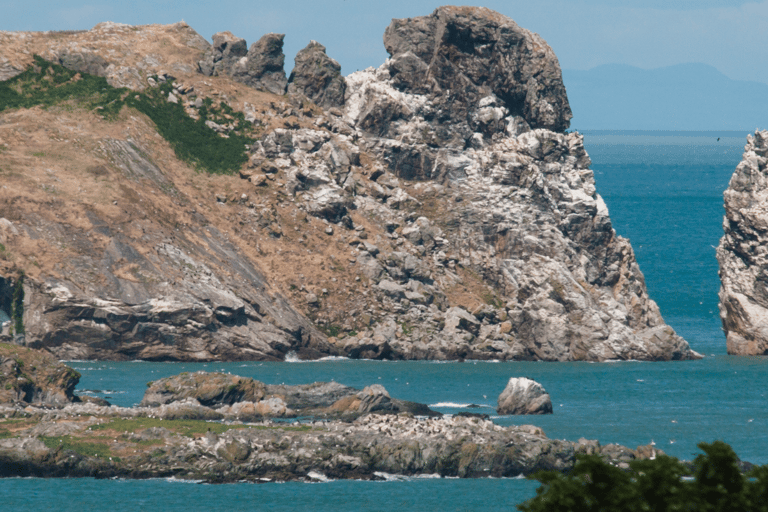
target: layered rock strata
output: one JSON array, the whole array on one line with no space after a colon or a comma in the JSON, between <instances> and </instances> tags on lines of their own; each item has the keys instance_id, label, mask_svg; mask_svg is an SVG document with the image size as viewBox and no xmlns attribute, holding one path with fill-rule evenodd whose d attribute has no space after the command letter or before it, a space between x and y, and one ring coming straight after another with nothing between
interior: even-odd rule
<instances>
[{"instance_id":1,"label":"layered rock strata","mask_svg":"<svg viewBox=\"0 0 768 512\"><path fill-rule=\"evenodd\" d=\"M768 258L768 170L768 131L756 131L754 135L748 136L742 160L737 166L724 195L725 216L723 222L724 234L717 249L721 285L719 293L719 308L724 331L726 335L728 353L736 355L768 355Z\"/></svg>"},{"instance_id":2,"label":"layered rock strata","mask_svg":"<svg viewBox=\"0 0 768 512\"><path fill-rule=\"evenodd\" d=\"M186 25L131 27L104 23L85 33L0 33L4 71L29 66L34 52L84 71L93 66L113 84L138 90L172 82L169 98L195 119L213 105L233 111L205 125L221 138L238 133L233 117L240 114L258 135L238 176L201 176L176 158L150 121L138 112L122 112L115 121L97 121L91 111L38 111L30 108L0 113L0 166L9 170L7 188L0 189L0 242L9 250L0 255L3 276L26 272L24 320L27 342L62 358L204 360L308 358L326 355L386 359L669 360L699 357L664 321L650 297L628 240L616 236L596 187L580 134L563 133L571 117L557 59L542 39L497 13L481 8L440 7L431 16L394 21L384 36L391 57L380 68L364 70L343 78L320 44L311 44L300 56L287 96L274 96L266 85L248 81L266 71L282 95L280 35L268 35L245 53L245 42L227 33L217 34L212 47Z\"/></svg>"}]
</instances>

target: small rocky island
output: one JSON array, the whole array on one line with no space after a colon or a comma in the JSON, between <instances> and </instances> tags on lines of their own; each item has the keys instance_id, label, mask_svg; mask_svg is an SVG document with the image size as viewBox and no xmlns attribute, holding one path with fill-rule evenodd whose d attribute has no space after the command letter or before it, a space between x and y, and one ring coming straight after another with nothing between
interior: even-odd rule
<instances>
[{"instance_id":1,"label":"small rocky island","mask_svg":"<svg viewBox=\"0 0 768 512\"><path fill-rule=\"evenodd\" d=\"M634 450L616 445L601 446L597 441L572 442L548 439L540 428L528 425L501 427L479 414L444 416L423 405L392 398L380 384L357 390L334 382L294 386L266 385L253 379L218 373L187 373L151 382L139 407L128 408L84 402L72 393L80 375L38 351L0 344L0 384L9 387L23 380L25 387L46 392L3 395L0 411L0 476L131 478L175 477L216 483L246 481L324 480L328 478L383 479L393 476L436 475L447 477L512 477L545 469L563 471L573 466L577 453L595 453L624 468L631 459L648 457L651 452L644 446ZM12 368L34 368L41 369L21 376ZM67 379L50 380L50 375L67 375Z\"/></svg>"},{"instance_id":2,"label":"small rocky island","mask_svg":"<svg viewBox=\"0 0 768 512\"><path fill-rule=\"evenodd\" d=\"M725 215L723 222L724 234L717 249L721 286L719 294L721 319L726 336L728 353L736 355L768 355L768 250L768 171L768 131L758 131L748 137L742 160L738 165L724 194Z\"/></svg>"}]
</instances>

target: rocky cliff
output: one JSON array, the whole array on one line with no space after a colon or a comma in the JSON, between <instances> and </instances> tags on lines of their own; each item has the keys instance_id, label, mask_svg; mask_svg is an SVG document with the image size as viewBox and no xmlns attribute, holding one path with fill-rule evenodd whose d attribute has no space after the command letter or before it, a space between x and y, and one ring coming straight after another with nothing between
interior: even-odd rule
<instances>
[{"instance_id":1,"label":"rocky cliff","mask_svg":"<svg viewBox=\"0 0 768 512\"><path fill-rule=\"evenodd\" d=\"M724 234L717 249L721 286L719 294L720 302L720 314L727 340L728 354L745 355L768 355L768 259L768 226L766 214L768 210L768 174L766 170L768 159L768 131L756 131L754 135L749 135L742 160L737 167L724 194L725 215L723 222Z\"/></svg>"},{"instance_id":2,"label":"rocky cliff","mask_svg":"<svg viewBox=\"0 0 768 512\"><path fill-rule=\"evenodd\" d=\"M283 359L294 352L303 358L337 355L366 358L601 360L616 359L669 360L699 357L663 320L647 292L629 242L616 235L594 182L580 134L565 133L571 115L557 60L543 39L495 12L480 8L442 7L429 16L393 21L383 39L391 57L381 66L342 77L338 65L316 41L300 52L289 79L282 70L282 34L269 34L250 47L231 33L217 33L211 46L185 25L131 27L106 23L82 33L0 33L0 70L14 91L31 94L53 83L76 84L94 73L119 89L105 105L83 100L17 108L0 107L0 164L4 187L0 190L2 297L7 295L24 271L24 340L64 358L97 358L175 360ZM229 145L220 170L191 149L151 110L141 110L147 96L178 106L173 114L194 120L194 132ZM68 78L32 60L34 53L79 73ZM17 80L38 80L26 89Z\"/></svg>"}]
</instances>

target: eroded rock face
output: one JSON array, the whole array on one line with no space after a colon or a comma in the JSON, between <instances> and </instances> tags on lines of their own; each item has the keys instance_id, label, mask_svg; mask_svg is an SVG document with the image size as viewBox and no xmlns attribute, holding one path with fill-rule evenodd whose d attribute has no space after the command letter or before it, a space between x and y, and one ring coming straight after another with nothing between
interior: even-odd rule
<instances>
[{"instance_id":1,"label":"eroded rock face","mask_svg":"<svg viewBox=\"0 0 768 512\"><path fill-rule=\"evenodd\" d=\"M724 234L717 249L721 287L719 292L720 304L720 314L726 336L728 353L736 355L768 355L768 252L768 174L766 170L768 159L768 131L758 131L748 137L742 161L738 165L724 194L725 216L723 222Z\"/></svg>"},{"instance_id":2,"label":"eroded rock face","mask_svg":"<svg viewBox=\"0 0 768 512\"><path fill-rule=\"evenodd\" d=\"M295 58L295 66L289 78L288 93L302 94L321 107L329 108L342 106L345 98L346 84L344 78L341 74L341 67L336 61L327 56L325 47L316 41L311 41L308 46L298 52Z\"/></svg>"},{"instance_id":3,"label":"eroded rock face","mask_svg":"<svg viewBox=\"0 0 768 512\"><path fill-rule=\"evenodd\" d=\"M508 382L505 388L498 398L498 403L497 412L500 414L519 415L538 414L551 414L553 410L550 397L541 384L528 378L516 378L512 377Z\"/></svg>"},{"instance_id":4,"label":"eroded rock face","mask_svg":"<svg viewBox=\"0 0 768 512\"><path fill-rule=\"evenodd\" d=\"M401 184L419 182L418 189L436 190L421 197L432 202L431 218L407 219L400 232L414 247L427 272L390 253L360 260L383 294L402 303L439 304L447 309L435 327L428 325L435 315L413 314L411 333L383 325L358 343L366 355L401 354L405 357L481 358L603 361L611 359L669 360L701 357L665 323L649 296L629 242L614 233L605 203L598 194L581 135L560 133L570 115L556 60L545 43L498 14L479 8L441 8L429 17L393 21L384 39L393 57L378 69L370 69L348 75L345 120L357 130L367 151ZM451 276L450 253L465 268L469 268L500 292L499 304L470 311L440 300ZM371 186L372 193L387 209L358 198L356 207L376 212L381 218L399 211L424 212L421 200L393 189L391 178L378 177L377 185L389 183L389 191ZM509 101L519 84L530 78L532 84L550 84L531 97L549 104L556 117L536 117L535 109L517 108ZM522 82L514 82L499 69L499 62L509 62ZM409 74L403 75L398 60L410 61Z\"/></svg>"}]
</instances>

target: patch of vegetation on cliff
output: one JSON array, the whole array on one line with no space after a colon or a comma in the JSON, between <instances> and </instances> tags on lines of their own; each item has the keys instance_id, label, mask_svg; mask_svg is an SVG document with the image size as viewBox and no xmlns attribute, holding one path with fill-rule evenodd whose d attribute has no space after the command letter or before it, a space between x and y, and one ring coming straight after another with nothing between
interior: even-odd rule
<instances>
[{"instance_id":1,"label":"patch of vegetation on cliff","mask_svg":"<svg viewBox=\"0 0 768 512\"><path fill-rule=\"evenodd\" d=\"M245 120L244 115L222 102L216 107L210 99L205 100L198 120L192 119L181 104L168 101L169 95L173 90L172 85L167 82L140 92L110 86L105 78L73 71L35 55L33 65L23 73L5 82L0 82L0 112L10 109L59 106L65 108L82 108L93 111L108 120L115 120L124 106L132 107L146 115L154 122L161 136L170 143L178 157L200 169L213 174L235 174L248 159L246 147L254 142L252 125ZM206 121L232 125L233 129L225 138L206 125Z\"/></svg>"},{"instance_id":2,"label":"patch of vegetation on cliff","mask_svg":"<svg viewBox=\"0 0 768 512\"><path fill-rule=\"evenodd\" d=\"M124 104L123 100L129 91L110 87L105 78L76 72L45 60L39 56L34 56L34 64L24 72L5 82L0 82L0 111L17 108L31 108L37 106L48 107L61 104L80 104L88 109L98 109L102 116L108 119L114 119Z\"/></svg>"},{"instance_id":3,"label":"patch of vegetation on cliff","mask_svg":"<svg viewBox=\"0 0 768 512\"><path fill-rule=\"evenodd\" d=\"M210 99L206 99L203 107L199 110L200 118L195 120L188 116L181 104L169 102L167 98L172 91L172 86L166 82L158 87L149 89L144 93L131 96L127 103L152 119L161 135L172 145L178 157L210 173L219 174L235 174L247 160L246 146L252 144L255 140L243 134L249 131L242 113L236 113L222 101L217 109ZM220 122L227 119L235 125L235 130L229 133L227 138L222 137L206 125L206 121Z\"/></svg>"}]
</instances>

